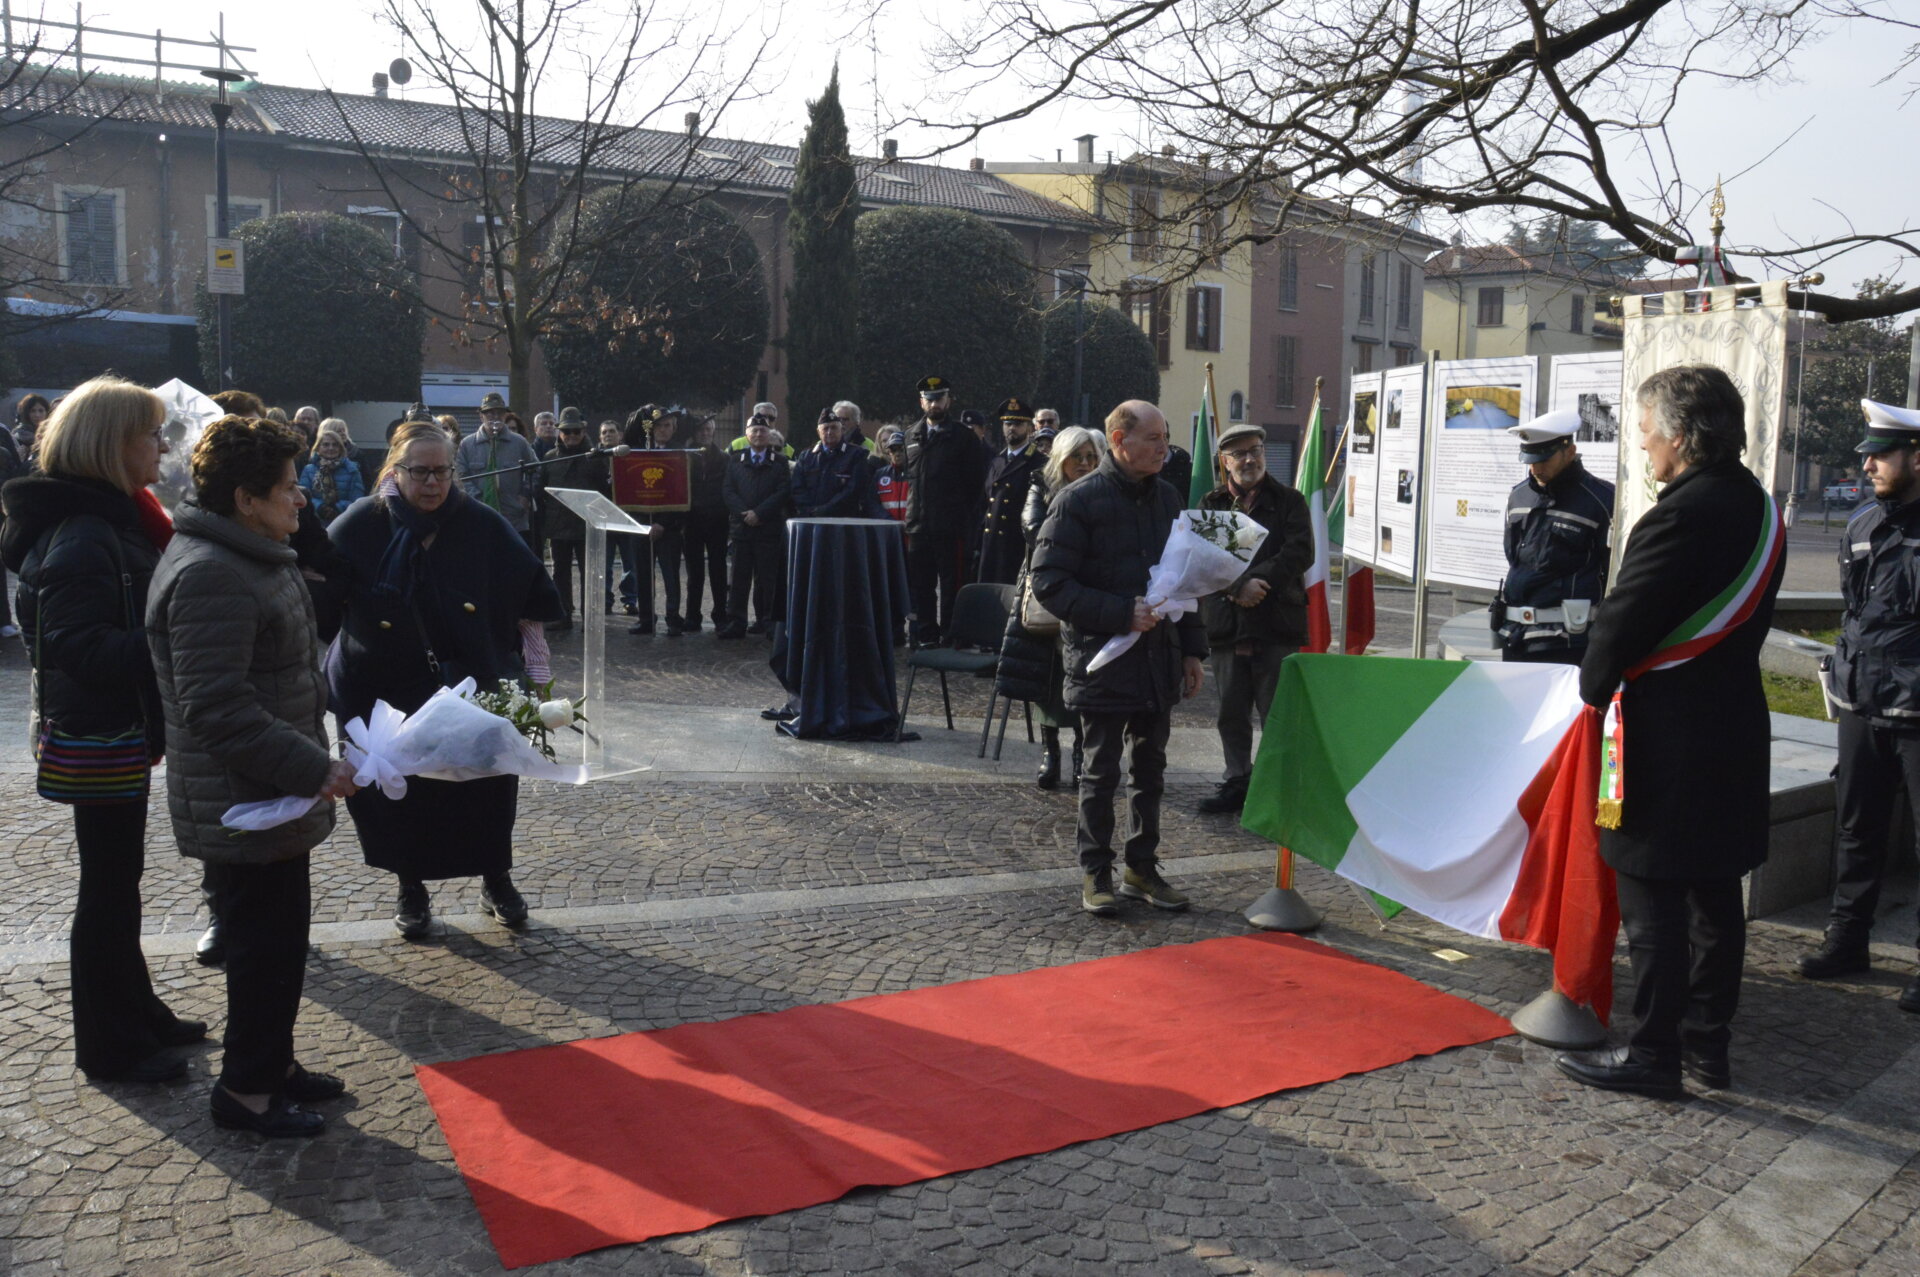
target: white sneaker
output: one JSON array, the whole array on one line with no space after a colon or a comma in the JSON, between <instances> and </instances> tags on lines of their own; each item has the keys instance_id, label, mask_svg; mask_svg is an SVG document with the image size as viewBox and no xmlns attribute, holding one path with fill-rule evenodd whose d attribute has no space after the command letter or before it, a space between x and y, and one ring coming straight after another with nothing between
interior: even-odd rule
<instances>
[{"instance_id":1,"label":"white sneaker","mask_svg":"<svg viewBox=\"0 0 1920 1277\"><path fill-rule=\"evenodd\" d=\"M17 625L8 624L0 627L0 638L11 638L19 636L21 632Z\"/></svg>"}]
</instances>

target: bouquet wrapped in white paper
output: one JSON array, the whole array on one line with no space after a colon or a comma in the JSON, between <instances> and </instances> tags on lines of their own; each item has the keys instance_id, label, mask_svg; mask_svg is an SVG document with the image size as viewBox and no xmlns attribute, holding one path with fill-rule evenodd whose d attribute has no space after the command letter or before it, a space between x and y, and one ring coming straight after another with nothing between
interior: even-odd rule
<instances>
[{"instance_id":1,"label":"bouquet wrapped in white paper","mask_svg":"<svg viewBox=\"0 0 1920 1277\"><path fill-rule=\"evenodd\" d=\"M409 776L457 782L506 775L583 785L589 779L586 767L562 765L545 757L514 722L475 704L475 681L469 678L455 687L438 689L418 710L408 715L379 700L367 718L351 720L346 727L345 759L355 768L354 782L362 787L375 785L391 800L405 798ZM235 830L263 830L297 819L324 800L294 796L234 806L222 815L222 825ZM557 711L544 716L555 728L572 722L573 706L567 705L565 723Z\"/></svg>"},{"instance_id":2,"label":"bouquet wrapped in white paper","mask_svg":"<svg viewBox=\"0 0 1920 1277\"><path fill-rule=\"evenodd\" d=\"M166 509L173 512L182 501L194 495L195 487L191 472L191 459L194 448L207 426L224 415L222 410L208 395L177 379L173 379L154 389L165 405L166 417L162 427L171 450L161 458L159 478L150 487Z\"/></svg>"},{"instance_id":3,"label":"bouquet wrapped in white paper","mask_svg":"<svg viewBox=\"0 0 1920 1277\"><path fill-rule=\"evenodd\" d=\"M1254 555L1269 533L1253 518L1238 511L1184 510L1176 517L1158 562L1150 570L1145 598L1151 612L1165 622L1197 609L1200 598L1231 586L1246 570ZM1141 636L1136 631L1109 638L1087 667L1089 673L1099 670L1131 649Z\"/></svg>"}]
</instances>

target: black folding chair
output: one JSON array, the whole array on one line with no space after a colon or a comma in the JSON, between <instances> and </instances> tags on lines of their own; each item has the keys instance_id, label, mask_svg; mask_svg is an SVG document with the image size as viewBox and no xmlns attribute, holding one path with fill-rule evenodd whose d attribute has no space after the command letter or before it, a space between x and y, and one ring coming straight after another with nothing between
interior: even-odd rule
<instances>
[{"instance_id":1,"label":"black folding chair","mask_svg":"<svg viewBox=\"0 0 1920 1277\"><path fill-rule=\"evenodd\" d=\"M918 669L934 670L940 677L947 729L955 730L947 677L949 673L975 674L996 669L1001 639L1015 600L1014 585L976 583L963 586L957 595L948 636L950 647L913 647L908 656L908 681L902 699L895 740L902 737ZM993 715L993 698L990 694L986 725L983 729L980 753L983 757Z\"/></svg>"}]
</instances>

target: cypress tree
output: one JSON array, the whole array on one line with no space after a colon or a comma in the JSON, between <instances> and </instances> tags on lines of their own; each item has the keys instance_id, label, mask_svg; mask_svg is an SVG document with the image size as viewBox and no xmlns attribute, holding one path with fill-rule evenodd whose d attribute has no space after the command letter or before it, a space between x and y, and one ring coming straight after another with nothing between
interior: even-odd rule
<instances>
[{"instance_id":1,"label":"cypress tree","mask_svg":"<svg viewBox=\"0 0 1920 1277\"><path fill-rule=\"evenodd\" d=\"M854 226L861 210L846 121L840 100L837 63L822 98L809 103L809 124L796 161L787 230L794 275L787 291L787 420L789 439L797 445L810 438L820 410L854 393L856 372L856 325L859 303L858 271L855 260Z\"/></svg>"}]
</instances>

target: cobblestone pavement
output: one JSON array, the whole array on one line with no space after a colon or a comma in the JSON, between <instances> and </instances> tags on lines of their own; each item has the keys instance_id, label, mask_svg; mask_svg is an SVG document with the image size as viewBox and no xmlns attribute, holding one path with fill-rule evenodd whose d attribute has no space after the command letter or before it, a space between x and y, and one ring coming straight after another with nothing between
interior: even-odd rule
<instances>
[{"instance_id":1,"label":"cobblestone pavement","mask_svg":"<svg viewBox=\"0 0 1920 1277\"><path fill-rule=\"evenodd\" d=\"M435 903L460 923L414 945L385 930L390 880L361 866L349 834L335 837L315 860L316 940L298 1032L302 1062L343 1076L353 1090L320 1140L270 1143L212 1127L205 1104L218 1046L196 1048L189 1081L164 1087L90 1086L72 1068L61 939L73 884L66 812L36 801L20 758L0 758L0 866L12 888L0 920L0 1269L15 1273L485 1273L499 1265L412 1071L417 1064L1024 970L1246 931L1240 912L1269 882L1263 846L1228 820L1191 815L1197 783L1169 791L1169 873L1196 897L1191 912L1091 919L1077 909L1071 879L1073 800L1013 777L963 785L897 781L702 781L649 773L581 791L524 787L519 877L536 910L520 935L477 921L471 884L446 884ZM901 1189L859 1190L834 1203L563 1261L556 1272L658 1274L1411 1274L1699 1272L1911 1274L1920 1270L1920 1019L1894 1009L1903 967L1831 987L1788 975L1805 930L1769 921L1755 925L1730 1091L1667 1104L1588 1091L1563 1081L1541 1048L1510 1038ZM1317 939L1506 1013L1545 986L1546 958L1404 918L1380 927L1353 892L1309 865L1299 886L1329 917ZM196 926L197 879L156 821L145 885L156 985L183 1015L220 1020L223 984L182 950ZM762 662L707 636L642 644L651 664L621 671L621 686L677 707L766 704L774 687ZM0 655L0 739L22 740L22 661ZM1003 874L972 894L901 896L903 884L977 881ZM703 899L705 916L661 919L642 905Z\"/></svg>"}]
</instances>

